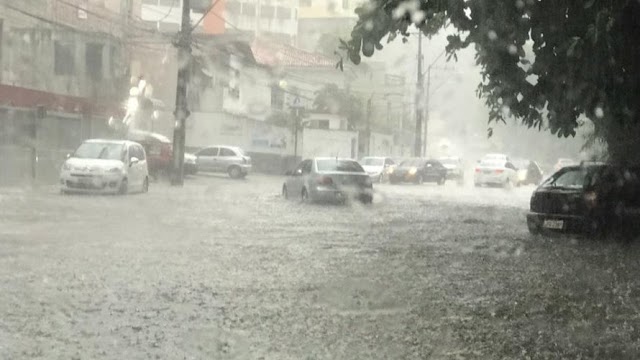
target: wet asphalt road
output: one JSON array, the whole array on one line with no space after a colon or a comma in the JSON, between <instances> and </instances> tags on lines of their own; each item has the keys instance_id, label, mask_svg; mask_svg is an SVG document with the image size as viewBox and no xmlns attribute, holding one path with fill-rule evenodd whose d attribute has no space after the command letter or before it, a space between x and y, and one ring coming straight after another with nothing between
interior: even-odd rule
<instances>
[{"instance_id":1,"label":"wet asphalt road","mask_svg":"<svg viewBox=\"0 0 640 360\"><path fill-rule=\"evenodd\" d=\"M183 189L153 183L149 194L124 196L60 196L53 188L30 191L0 189L0 359L388 359L527 358L587 357L591 355L632 354L638 349L633 312L637 305L635 272L637 250L573 239L548 240L529 237L524 218L532 188L498 189L429 185L377 185L374 205L327 206L298 204L280 198L282 178L254 175L243 181L206 175L188 179ZM615 331L606 333L613 316ZM603 273L597 276L587 275L586 269Z\"/></svg>"}]
</instances>

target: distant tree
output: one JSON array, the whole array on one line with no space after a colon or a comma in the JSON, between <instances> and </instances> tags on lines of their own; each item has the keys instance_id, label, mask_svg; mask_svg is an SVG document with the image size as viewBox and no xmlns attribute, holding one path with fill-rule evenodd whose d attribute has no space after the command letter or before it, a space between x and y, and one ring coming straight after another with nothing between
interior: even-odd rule
<instances>
[{"instance_id":1,"label":"distant tree","mask_svg":"<svg viewBox=\"0 0 640 360\"><path fill-rule=\"evenodd\" d=\"M335 84L326 84L323 88L316 92L316 97L313 104L314 110L329 113L341 115L347 118L349 129L353 130L358 128L364 121L365 113L361 99L344 89L342 89Z\"/></svg>"},{"instance_id":2,"label":"distant tree","mask_svg":"<svg viewBox=\"0 0 640 360\"><path fill-rule=\"evenodd\" d=\"M372 0L367 4L357 9L359 19L352 31L350 40L341 43L351 61L357 64L361 61L361 55L372 56L376 50L382 50L382 40L391 41L399 35L405 40L409 35L409 27L414 23L427 37L435 34L444 26L450 23L459 33L448 37L447 51L450 57L456 57L456 51L473 45L476 51L476 63L480 66L483 80L476 93L484 98L489 109L489 123L504 122L506 118L515 117L528 127L541 129L548 125L548 129L559 137L575 136L582 114L593 122L595 136L607 144L611 160L640 162L640 40L640 0L616 0L608 1L584 0ZM527 55L525 44L532 44L531 53Z\"/></svg>"}]
</instances>

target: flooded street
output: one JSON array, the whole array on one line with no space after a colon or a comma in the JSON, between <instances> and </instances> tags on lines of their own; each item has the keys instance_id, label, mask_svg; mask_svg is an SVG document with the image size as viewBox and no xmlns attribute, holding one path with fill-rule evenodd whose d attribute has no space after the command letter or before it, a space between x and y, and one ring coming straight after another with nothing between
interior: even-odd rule
<instances>
[{"instance_id":1,"label":"flooded street","mask_svg":"<svg viewBox=\"0 0 640 360\"><path fill-rule=\"evenodd\" d=\"M153 183L148 194L123 197L61 196L52 188L27 192L0 189L0 359L421 359L558 358L563 356L589 358L632 358L638 355L638 248L575 238L541 239L528 235L525 218L532 187L497 189L430 185L377 185L374 205L325 206L300 204L280 197L282 178L253 175L241 181L215 176L199 176L188 180L183 189Z\"/></svg>"}]
</instances>

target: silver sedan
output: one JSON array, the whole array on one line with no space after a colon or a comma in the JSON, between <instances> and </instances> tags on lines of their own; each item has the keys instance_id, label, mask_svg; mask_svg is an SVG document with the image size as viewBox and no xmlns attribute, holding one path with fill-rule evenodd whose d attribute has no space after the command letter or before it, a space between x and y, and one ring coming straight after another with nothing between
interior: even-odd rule
<instances>
[{"instance_id":1,"label":"silver sedan","mask_svg":"<svg viewBox=\"0 0 640 360\"><path fill-rule=\"evenodd\" d=\"M330 158L315 158L302 161L293 171L287 172L287 178L283 185L282 190L283 197L299 199L304 202L345 202L351 199L357 199L364 203L371 203L373 196L372 183L370 178L358 162L350 159Z\"/></svg>"}]
</instances>

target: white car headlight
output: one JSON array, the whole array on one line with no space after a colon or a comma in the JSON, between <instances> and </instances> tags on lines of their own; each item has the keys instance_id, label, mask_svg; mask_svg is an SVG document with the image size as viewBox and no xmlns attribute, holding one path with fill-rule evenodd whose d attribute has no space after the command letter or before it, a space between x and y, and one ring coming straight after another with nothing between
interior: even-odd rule
<instances>
[{"instance_id":1,"label":"white car headlight","mask_svg":"<svg viewBox=\"0 0 640 360\"><path fill-rule=\"evenodd\" d=\"M413 167L409 170L409 174L413 175L417 173L417 168Z\"/></svg>"}]
</instances>

